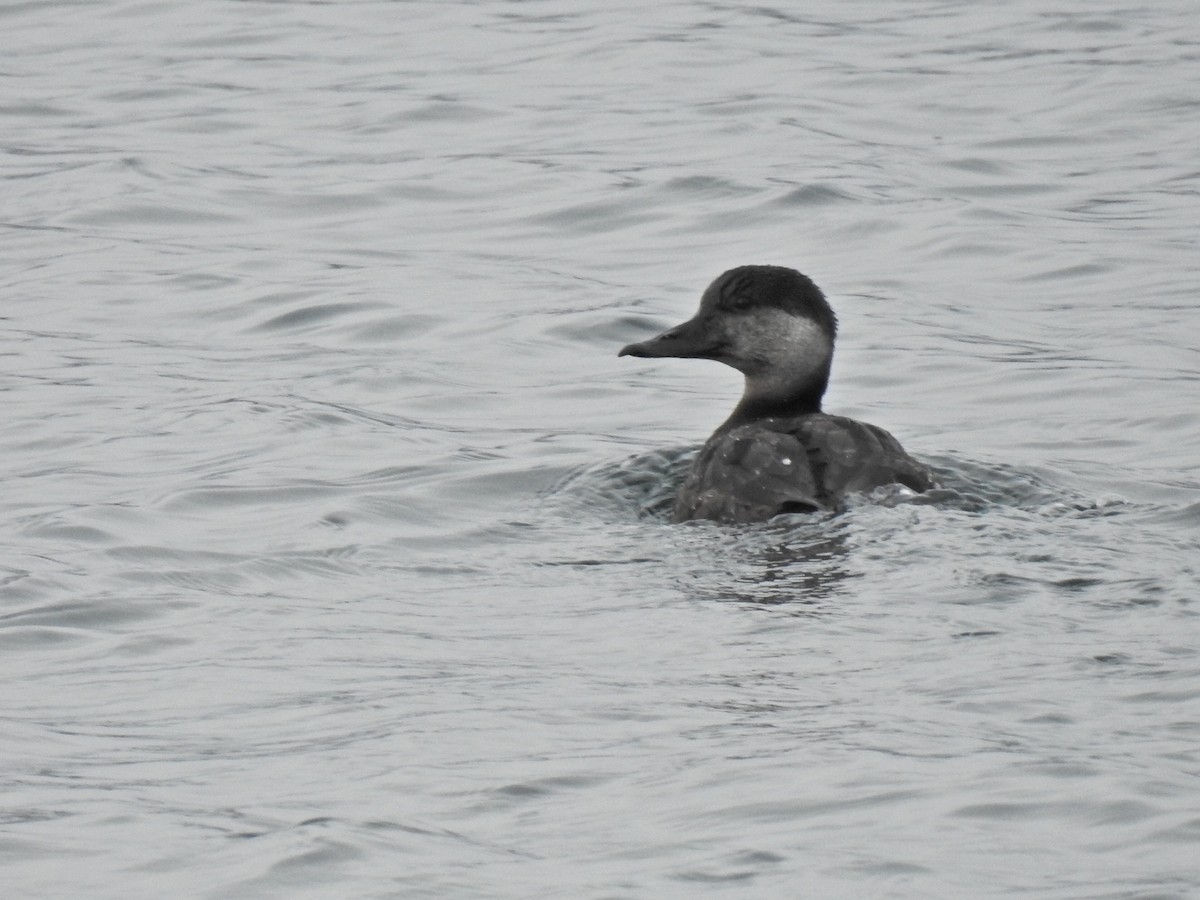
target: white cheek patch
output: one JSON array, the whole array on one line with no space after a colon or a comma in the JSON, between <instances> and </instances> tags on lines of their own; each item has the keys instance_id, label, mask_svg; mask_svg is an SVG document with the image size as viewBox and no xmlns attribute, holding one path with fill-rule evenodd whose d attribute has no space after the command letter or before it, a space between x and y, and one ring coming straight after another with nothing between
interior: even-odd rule
<instances>
[{"instance_id":1,"label":"white cheek patch","mask_svg":"<svg viewBox=\"0 0 1200 900\"><path fill-rule=\"evenodd\" d=\"M751 394L758 395L786 394L809 382L828 365L833 346L825 332L812 320L789 314L781 310L757 310L739 320L733 342L743 366L739 366L745 374Z\"/></svg>"},{"instance_id":2,"label":"white cheek patch","mask_svg":"<svg viewBox=\"0 0 1200 900\"><path fill-rule=\"evenodd\" d=\"M753 377L770 382L783 381L789 384L806 381L825 366L832 352L831 342L822 329L810 319L794 316L780 310L762 309L743 319L737 330L738 355L755 362Z\"/></svg>"}]
</instances>

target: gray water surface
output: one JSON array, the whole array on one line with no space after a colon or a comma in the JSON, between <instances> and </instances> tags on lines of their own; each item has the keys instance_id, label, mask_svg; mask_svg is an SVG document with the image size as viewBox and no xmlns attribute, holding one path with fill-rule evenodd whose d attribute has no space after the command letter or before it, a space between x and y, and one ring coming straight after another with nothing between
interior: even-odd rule
<instances>
[{"instance_id":1,"label":"gray water surface","mask_svg":"<svg viewBox=\"0 0 1200 900\"><path fill-rule=\"evenodd\" d=\"M5 897L390 898L924 897L1179 898L1200 896L1200 457L1198 276L1200 23L1192 4L883 2L793 4L538 2L53 2L1 7L0 452L0 879ZM737 374L708 362L616 359L618 347L690 316L702 288L723 269L748 262L797 266L827 290L843 327L826 408L882 425L941 472L948 489L930 502L875 504L744 528L667 525L662 512L686 458L730 410Z\"/></svg>"}]
</instances>

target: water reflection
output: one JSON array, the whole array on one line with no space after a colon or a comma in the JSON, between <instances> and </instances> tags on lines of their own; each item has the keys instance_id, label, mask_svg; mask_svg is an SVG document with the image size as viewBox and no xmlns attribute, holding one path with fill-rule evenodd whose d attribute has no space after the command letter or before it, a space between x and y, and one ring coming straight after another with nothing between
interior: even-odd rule
<instances>
[{"instance_id":1,"label":"water reflection","mask_svg":"<svg viewBox=\"0 0 1200 900\"><path fill-rule=\"evenodd\" d=\"M853 592L852 584L875 556L892 554L914 537L903 511L933 508L961 521L957 527L965 547L970 540L1010 540L1016 527L1055 533L1066 521L1110 517L1144 510L1138 504L1110 497L1097 498L1049 470L1041 471L950 456L931 459L944 487L922 494L883 490L853 499L843 511L781 515L765 523L732 527L704 521L668 525L673 498L698 448L690 446L659 449L576 470L545 492L546 512L579 520L580 510L612 530L624 525L630 545L621 553L598 559L559 561L571 565L653 563L659 574L670 570L685 593L696 600L733 603L801 616L821 616L836 608L829 601ZM1053 555L1040 554L1041 564L1051 564Z\"/></svg>"},{"instance_id":2,"label":"water reflection","mask_svg":"<svg viewBox=\"0 0 1200 900\"><path fill-rule=\"evenodd\" d=\"M740 570L728 584L720 587L711 584L697 595L715 600L778 609L785 606L790 615L819 616L830 610L825 601L844 592L847 582L855 576L850 560L853 550L846 528L826 514L818 518L797 514L779 518L761 529L756 530L738 545Z\"/></svg>"}]
</instances>

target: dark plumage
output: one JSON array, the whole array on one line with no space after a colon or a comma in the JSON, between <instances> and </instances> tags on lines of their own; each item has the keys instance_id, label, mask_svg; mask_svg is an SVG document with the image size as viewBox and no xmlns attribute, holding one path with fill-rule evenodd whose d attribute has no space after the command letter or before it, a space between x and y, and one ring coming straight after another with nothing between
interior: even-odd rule
<instances>
[{"instance_id":1,"label":"dark plumage","mask_svg":"<svg viewBox=\"0 0 1200 900\"><path fill-rule=\"evenodd\" d=\"M745 374L745 389L739 405L702 448L677 496L672 518L676 523L700 518L732 523L763 521L782 513L838 509L845 495L897 483L920 493L938 485L930 469L907 455L894 436L875 426L821 412L821 401L828 383L837 321L822 293L810 279L795 270L773 266L745 266L726 271L705 290L696 317L652 339L622 348L620 356L707 358L726 363Z\"/></svg>"}]
</instances>

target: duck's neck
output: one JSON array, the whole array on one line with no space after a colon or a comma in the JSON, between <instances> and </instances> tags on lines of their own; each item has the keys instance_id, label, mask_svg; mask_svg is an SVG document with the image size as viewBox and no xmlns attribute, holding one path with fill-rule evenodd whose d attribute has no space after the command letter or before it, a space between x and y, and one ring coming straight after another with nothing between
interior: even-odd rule
<instances>
[{"instance_id":1,"label":"duck's neck","mask_svg":"<svg viewBox=\"0 0 1200 900\"><path fill-rule=\"evenodd\" d=\"M826 367L821 373L801 384L780 385L767 383L747 377L743 396L728 420L722 425L722 431L752 421L770 417L789 418L822 412L822 399L828 383L829 371Z\"/></svg>"}]
</instances>

